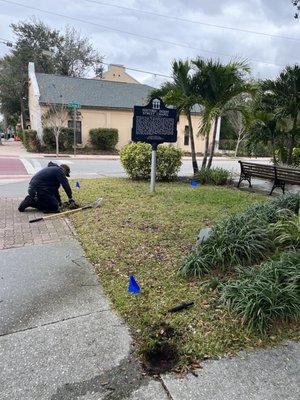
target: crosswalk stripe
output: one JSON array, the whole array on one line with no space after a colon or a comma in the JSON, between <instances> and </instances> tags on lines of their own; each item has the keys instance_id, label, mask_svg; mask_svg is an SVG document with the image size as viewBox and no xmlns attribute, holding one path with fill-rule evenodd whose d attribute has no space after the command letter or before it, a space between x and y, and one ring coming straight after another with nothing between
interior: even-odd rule
<instances>
[{"instance_id":1,"label":"crosswalk stripe","mask_svg":"<svg viewBox=\"0 0 300 400\"><path fill-rule=\"evenodd\" d=\"M34 175L36 172L35 168L33 166L28 160L24 159L20 159L20 160L23 164L29 175Z\"/></svg>"}]
</instances>

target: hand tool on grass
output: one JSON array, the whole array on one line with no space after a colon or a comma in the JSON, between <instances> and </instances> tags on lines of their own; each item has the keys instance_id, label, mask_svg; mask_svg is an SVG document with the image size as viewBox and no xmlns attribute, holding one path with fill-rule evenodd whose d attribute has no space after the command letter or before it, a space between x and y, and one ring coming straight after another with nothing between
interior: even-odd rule
<instances>
[{"instance_id":1,"label":"hand tool on grass","mask_svg":"<svg viewBox=\"0 0 300 400\"><path fill-rule=\"evenodd\" d=\"M84 210L88 209L97 208L101 206L103 200L102 198L98 198L95 202L90 204L76 209L64 211L64 212L52 214L38 218L34 219L29 221L29 223L39 222L39 221L51 219L57 217L65 216L71 214Z\"/></svg>"},{"instance_id":2,"label":"hand tool on grass","mask_svg":"<svg viewBox=\"0 0 300 400\"><path fill-rule=\"evenodd\" d=\"M171 313L180 311L190 307L194 305L196 303L193 301L189 302L185 302L175 306L167 310L167 312Z\"/></svg>"}]
</instances>

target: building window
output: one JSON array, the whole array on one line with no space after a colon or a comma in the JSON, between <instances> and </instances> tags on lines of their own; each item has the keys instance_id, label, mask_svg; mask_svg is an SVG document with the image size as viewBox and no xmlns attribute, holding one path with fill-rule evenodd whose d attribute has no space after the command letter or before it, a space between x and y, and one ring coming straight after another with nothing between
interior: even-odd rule
<instances>
[{"instance_id":1,"label":"building window","mask_svg":"<svg viewBox=\"0 0 300 400\"><path fill-rule=\"evenodd\" d=\"M81 121L76 121L76 144L82 144L82 125ZM69 120L68 123L68 128L73 129L74 129L74 125L73 120Z\"/></svg>"},{"instance_id":2,"label":"building window","mask_svg":"<svg viewBox=\"0 0 300 400\"><path fill-rule=\"evenodd\" d=\"M154 99L152 103L153 110L154 109L160 109L160 100L156 99Z\"/></svg>"},{"instance_id":3,"label":"building window","mask_svg":"<svg viewBox=\"0 0 300 400\"><path fill-rule=\"evenodd\" d=\"M185 127L184 134L184 145L188 146L189 144L190 135L189 132L189 126L186 125Z\"/></svg>"}]
</instances>

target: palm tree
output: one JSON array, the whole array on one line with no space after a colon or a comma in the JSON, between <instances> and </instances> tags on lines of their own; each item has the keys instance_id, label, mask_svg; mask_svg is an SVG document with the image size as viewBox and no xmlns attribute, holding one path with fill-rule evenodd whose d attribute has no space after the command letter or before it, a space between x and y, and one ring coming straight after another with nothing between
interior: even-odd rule
<instances>
[{"instance_id":1,"label":"palm tree","mask_svg":"<svg viewBox=\"0 0 300 400\"><path fill-rule=\"evenodd\" d=\"M286 134L288 135L287 146L287 162L289 165L292 161L293 148L296 147L299 136L300 138L299 127L300 99L300 67L296 65L292 67L288 66L283 70L275 81L269 80L264 81L262 86L265 91L273 96L273 102L274 114L278 117L286 120L287 126L287 130Z\"/></svg>"},{"instance_id":2,"label":"palm tree","mask_svg":"<svg viewBox=\"0 0 300 400\"><path fill-rule=\"evenodd\" d=\"M191 153L193 169L194 173L198 172L198 165L197 163L193 129L191 116L193 107L197 104L197 97L195 94L195 81L193 76L191 73L191 63L188 61L177 60L179 61L173 61L172 66L172 72L173 82L166 82L158 89L153 90L151 93L151 97L157 96L162 97L166 104L175 106L180 114L181 110L186 116L188 121L190 142L191 146Z\"/></svg>"},{"instance_id":3,"label":"palm tree","mask_svg":"<svg viewBox=\"0 0 300 400\"><path fill-rule=\"evenodd\" d=\"M261 142L264 146L270 145L272 152L273 163L277 164L276 150L283 154L285 138L286 121L277 113L274 110L274 104L275 100L274 94L269 91L261 90L265 83L261 83L260 87L249 106L248 120L246 125L249 133L248 142L249 145L256 145Z\"/></svg>"},{"instance_id":4,"label":"palm tree","mask_svg":"<svg viewBox=\"0 0 300 400\"><path fill-rule=\"evenodd\" d=\"M205 150L202 164L202 168L210 168L212 163L215 147L218 119L227 112L236 108L236 104L233 100L243 93L251 92L253 88L251 84L245 83L244 77L246 73L250 71L248 65L244 62L230 62L226 65L222 64L218 61L210 60L204 60L199 58L192 62L196 69L196 73L194 78L196 82L196 93L200 103L204 108L202 114L202 123L200 131L205 137ZM209 159L208 160L209 143L209 139L212 123L214 123L214 126Z\"/></svg>"}]
</instances>

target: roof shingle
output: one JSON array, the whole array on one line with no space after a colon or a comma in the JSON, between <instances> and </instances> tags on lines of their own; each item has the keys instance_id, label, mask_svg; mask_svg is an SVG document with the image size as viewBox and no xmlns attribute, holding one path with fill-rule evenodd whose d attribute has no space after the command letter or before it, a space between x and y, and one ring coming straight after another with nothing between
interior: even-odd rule
<instances>
[{"instance_id":1,"label":"roof shingle","mask_svg":"<svg viewBox=\"0 0 300 400\"><path fill-rule=\"evenodd\" d=\"M73 101L80 103L84 107L120 108L132 109L134 105L139 105L146 104L149 94L154 89L150 86L141 84L114 82L97 79L93 79L70 77L48 74L36 73L40 94L40 102L48 104L67 104Z\"/></svg>"}]
</instances>

